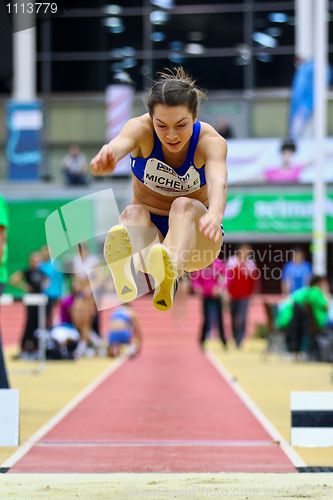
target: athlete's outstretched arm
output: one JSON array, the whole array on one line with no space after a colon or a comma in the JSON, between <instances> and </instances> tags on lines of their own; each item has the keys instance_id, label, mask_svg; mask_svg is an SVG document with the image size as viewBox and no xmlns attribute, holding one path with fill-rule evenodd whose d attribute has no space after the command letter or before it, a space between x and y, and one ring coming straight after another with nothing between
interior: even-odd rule
<instances>
[{"instance_id":1,"label":"athlete's outstretched arm","mask_svg":"<svg viewBox=\"0 0 333 500\"><path fill-rule=\"evenodd\" d=\"M108 144L104 145L94 158L91 161L91 170L94 175L103 175L111 173L115 168L117 163L129 153L138 147L139 141L142 133L142 129L140 121L140 118L131 118L125 125L119 134Z\"/></svg>"},{"instance_id":2,"label":"athlete's outstretched arm","mask_svg":"<svg viewBox=\"0 0 333 500\"><path fill-rule=\"evenodd\" d=\"M203 139L202 147L205 154L205 170L208 193L208 198L209 206L208 211L200 220L199 228L208 238L217 242L221 231L220 227L222 220L226 204L227 192L227 169L226 165L227 147L226 141L222 137L218 137L214 135L209 135Z\"/></svg>"}]
</instances>

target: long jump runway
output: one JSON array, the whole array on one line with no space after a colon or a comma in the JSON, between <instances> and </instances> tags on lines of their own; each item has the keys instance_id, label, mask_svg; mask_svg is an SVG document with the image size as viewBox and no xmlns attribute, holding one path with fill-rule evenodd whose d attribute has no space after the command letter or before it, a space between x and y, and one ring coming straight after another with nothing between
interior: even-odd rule
<instances>
[{"instance_id":1,"label":"long jump runway","mask_svg":"<svg viewBox=\"0 0 333 500\"><path fill-rule=\"evenodd\" d=\"M197 345L193 323L180 332L175 331L172 313L161 313L153 311L150 302L143 300L134 306L144 317L145 340L142 355L135 359L127 361L104 379L52 427L10 468L10 472L88 472L92 473L121 472L296 472L295 464L234 390L226 378L221 374Z\"/></svg>"}]
</instances>

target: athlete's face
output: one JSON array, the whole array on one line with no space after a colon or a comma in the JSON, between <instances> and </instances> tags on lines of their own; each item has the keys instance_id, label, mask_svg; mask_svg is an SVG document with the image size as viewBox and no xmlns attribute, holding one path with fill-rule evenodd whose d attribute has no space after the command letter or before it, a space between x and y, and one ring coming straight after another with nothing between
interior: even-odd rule
<instances>
[{"instance_id":1,"label":"athlete's face","mask_svg":"<svg viewBox=\"0 0 333 500\"><path fill-rule=\"evenodd\" d=\"M173 153L179 153L187 144L193 132L193 125L196 118L192 114L186 106L169 106L161 104L157 104L154 108L153 121L154 128L158 137L167 150Z\"/></svg>"}]
</instances>

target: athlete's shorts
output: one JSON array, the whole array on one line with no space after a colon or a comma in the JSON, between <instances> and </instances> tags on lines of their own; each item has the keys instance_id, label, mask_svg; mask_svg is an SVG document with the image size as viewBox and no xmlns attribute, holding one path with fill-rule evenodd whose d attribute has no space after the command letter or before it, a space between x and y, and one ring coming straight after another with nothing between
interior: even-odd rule
<instances>
[{"instance_id":1,"label":"athlete's shorts","mask_svg":"<svg viewBox=\"0 0 333 500\"><path fill-rule=\"evenodd\" d=\"M158 215L151 213L150 214L150 218L152 223L157 227L164 237L165 237L168 231L169 227L169 216Z\"/></svg>"},{"instance_id":2,"label":"athlete's shorts","mask_svg":"<svg viewBox=\"0 0 333 500\"><path fill-rule=\"evenodd\" d=\"M152 223L157 227L164 237L165 237L168 231L169 227L169 218L168 216L158 215L151 213L150 214L150 218ZM222 237L224 237L224 231L222 223L221 225Z\"/></svg>"},{"instance_id":3,"label":"athlete's shorts","mask_svg":"<svg viewBox=\"0 0 333 500\"><path fill-rule=\"evenodd\" d=\"M109 332L108 337L108 343L109 345L118 344L129 344L132 338L132 334L131 331L127 330L120 330L118 331L113 331Z\"/></svg>"}]
</instances>

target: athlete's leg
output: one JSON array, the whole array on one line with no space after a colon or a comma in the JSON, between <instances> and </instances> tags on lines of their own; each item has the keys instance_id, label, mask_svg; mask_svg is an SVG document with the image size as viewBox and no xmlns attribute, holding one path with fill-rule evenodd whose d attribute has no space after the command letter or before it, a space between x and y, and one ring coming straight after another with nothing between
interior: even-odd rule
<instances>
[{"instance_id":1,"label":"athlete's leg","mask_svg":"<svg viewBox=\"0 0 333 500\"><path fill-rule=\"evenodd\" d=\"M169 230L163 243L170 251L177 269L178 275L182 275L184 271L191 272L202 269L206 267L217 258L220 252L222 241L222 231L218 242L214 242L203 235L199 228L199 220L207 211L206 207L199 201L190 198L180 197L175 200L172 205L169 216Z\"/></svg>"},{"instance_id":2,"label":"athlete's leg","mask_svg":"<svg viewBox=\"0 0 333 500\"><path fill-rule=\"evenodd\" d=\"M131 263L133 253L134 255L134 265L136 269L146 272L144 263L150 245L158 242L162 236L153 224L152 224L148 210L143 206L138 204L131 204L122 213L120 217L120 224L112 227L106 237L104 247L104 255L111 272L118 297L124 302L133 300L137 295L137 287L131 269Z\"/></svg>"},{"instance_id":3,"label":"athlete's leg","mask_svg":"<svg viewBox=\"0 0 333 500\"><path fill-rule=\"evenodd\" d=\"M151 221L148 209L139 204L132 204L127 206L120 216L120 223L128 229L132 247L132 254L134 254L134 264L136 269L146 273L144 263L152 245L158 243L159 241L163 241L163 237L161 233Z\"/></svg>"},{"instance_id":4,"label":"athlete's leg","mask_svg":"<svg viewBox=\"0 0 333 500\"><path fill-rule=\"evenodd\" d=\"M176 279L186 271L190 272L204 268L217 258L222 244L222 232L217 243L213 241L202 234L199 228L199 220L207 211L203 204L197 200L183 197L179 197L172 204L169 216L169 230L163 242L163 245L154 245L149 253L147 264L149 273L153 276L155 281L154 306L161 310L167 310L171 307L173 302Z\"/></svg>"}]
</instances>

